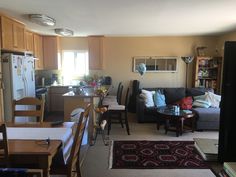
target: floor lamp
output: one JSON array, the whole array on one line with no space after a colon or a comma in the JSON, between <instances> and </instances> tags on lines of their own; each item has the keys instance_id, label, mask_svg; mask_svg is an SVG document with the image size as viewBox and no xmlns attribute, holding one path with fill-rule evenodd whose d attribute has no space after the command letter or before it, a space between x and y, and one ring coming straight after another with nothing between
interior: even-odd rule
<instances>
[{"instance_id":1,"label":"floor lamp","mask_svg":"<svg viewBox=\"0 0 236 177\"><path fill-rule=\"evenodd\" d=\"M189 63L191 63L193 61L194 57L195 56L185 56L180 58L182 58L182 59L186 64L186 87L185 85L186 89L188 85L188 73Z\"/></svg>"}]
</instances>

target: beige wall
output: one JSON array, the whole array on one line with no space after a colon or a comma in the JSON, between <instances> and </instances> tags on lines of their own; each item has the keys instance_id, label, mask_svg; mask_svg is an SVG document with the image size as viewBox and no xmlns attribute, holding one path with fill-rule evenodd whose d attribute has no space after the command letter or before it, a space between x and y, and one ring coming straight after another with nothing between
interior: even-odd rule
<instances>
[{"instance_id":1,"label":"beige wall","mask_svg":"<svg viewBox=\"0 0 236 177\"><path fill-rule=\"evenodd\" d=\"M223 56L224 46L224 42L227 41L236 41L236 32L231 32L220 36L219 38L218 36L217 43L217 48L218 48L221 55L222 56Z\"/></svg>"},{"instance_id":2,"label":"beige wall","mask_svg":"<svg viewBox=\"0 0 236 177\"><path fill-rule=\"evenodd\" d=\"M216 45L216 37L104 37L104 70L104 74L112 76L115 86L117 86L118 82L121 81L128 85L129 81L137 79L141 82L141 87L185 87L185 71L186 67L185 63L181 60L180 56L195 55L195 50L196 46L207 46L209 50L208 51L208 55L213 55ZM178 64L176 73L147 73L141 76L137 73L132 72L132 56L178 56ZM189 70L189 78L192 79L192 63ZM189 85L191 85L191 81L188 81Z\"/></svg>"},{"instance_id":3,"label":"beige wall","mask_svg":"<svg viewBox=\"0 0 236 177\"><path fill-rule=\"evenodd\" d=\"M92 74L97 72L101 75L107 75L111 76L113 80L113 84L116 88L119 82L121 81L127 86L131 80L138 79L141 83L141 87L185 87L185 71L186 67L185 63L181 60L180 56L195 55L195 50L196 46L207 46L208 48L207 55L213 55L215 51L217 37L206 37L192 36L190 37L104 37L103 46L103 55L104 69L101 71L91 71ZM132 56L178 56L177 73L147 73L141 76L137 73L132 72ZM73 38L61 38L61 44L62 50L84 50L88 49L88 39L85 37L77 37ZM192 72L192 63L189 69L189 86L191 86Z\"/></svg>"}]
</instances>

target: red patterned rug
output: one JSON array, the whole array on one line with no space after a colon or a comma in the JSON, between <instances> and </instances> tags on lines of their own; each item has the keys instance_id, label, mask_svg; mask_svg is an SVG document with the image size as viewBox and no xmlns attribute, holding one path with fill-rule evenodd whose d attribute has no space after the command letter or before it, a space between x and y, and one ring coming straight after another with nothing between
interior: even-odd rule
<instances>
[{"instance_id":1,"label":"red patterned rug","mask_svg":"<svg viewBox=\"0 0 236 177\"><path fill-rule=\"evenodd\" d=\"M194 141L114 141L111 148L110 164L110 168L117 169L169 169L167 168L176 169L180 168L193 169L208 169L209 167L204 161L197 151L194 147Z\"/></svg>"}]
</instances>

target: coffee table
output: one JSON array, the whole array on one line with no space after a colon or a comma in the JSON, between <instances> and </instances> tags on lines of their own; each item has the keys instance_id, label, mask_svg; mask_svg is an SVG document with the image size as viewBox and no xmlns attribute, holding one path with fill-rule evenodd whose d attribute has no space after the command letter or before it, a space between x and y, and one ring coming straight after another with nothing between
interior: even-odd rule
<instances>
[{"instance_id":1,"label":"coffee table","mask_svg":"<svg viewBox=\"0 0 236 177\"><path fill-rule=\"evenodd\" d=\"M176 112L173 108L173 106L163 106L165 107L161 107L157 108L157 117L158 115L157 122L157 129L159 129L159 118L165 121L165 133L167 134L168 131L172 131L176 132L176 136L182 135L183 131L189 129L189 127L183 125L185 121L191 122L190 123L190 129L193 133L195 129L195 115L194 111L190 110L186 111L187 110L181 110L178 112Z\"/></svg>"}]
</instances>

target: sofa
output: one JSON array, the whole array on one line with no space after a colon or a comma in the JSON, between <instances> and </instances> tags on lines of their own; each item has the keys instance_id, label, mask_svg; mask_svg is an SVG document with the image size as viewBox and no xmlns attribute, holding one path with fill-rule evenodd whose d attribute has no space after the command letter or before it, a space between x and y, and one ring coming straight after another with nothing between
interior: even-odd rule
<instances>
[{"instance_id":1,"label":"sofa","mask_svg":"<svg viewBox=\"0 0 236 177\"><path fill-rule=\"evenodd\" d=\"M196 114L196 130L218 130L219 128L220 108L216 108L210 107L208 108L194 107L192 109ZM143 88L143 89L151 91L155 91L160 90L165 96L165 101L167 105L170 105L175 103L183 98L190 96L193 97L203 95L208 91L212 91L214 90L203 88L152 88ZM152 122L156 122L157 120L156 107L146 107L144 98L139 95L141 94L138 94L136 100L136 111L137 119L139 123Z\"/></svg>"}]
</instances>

